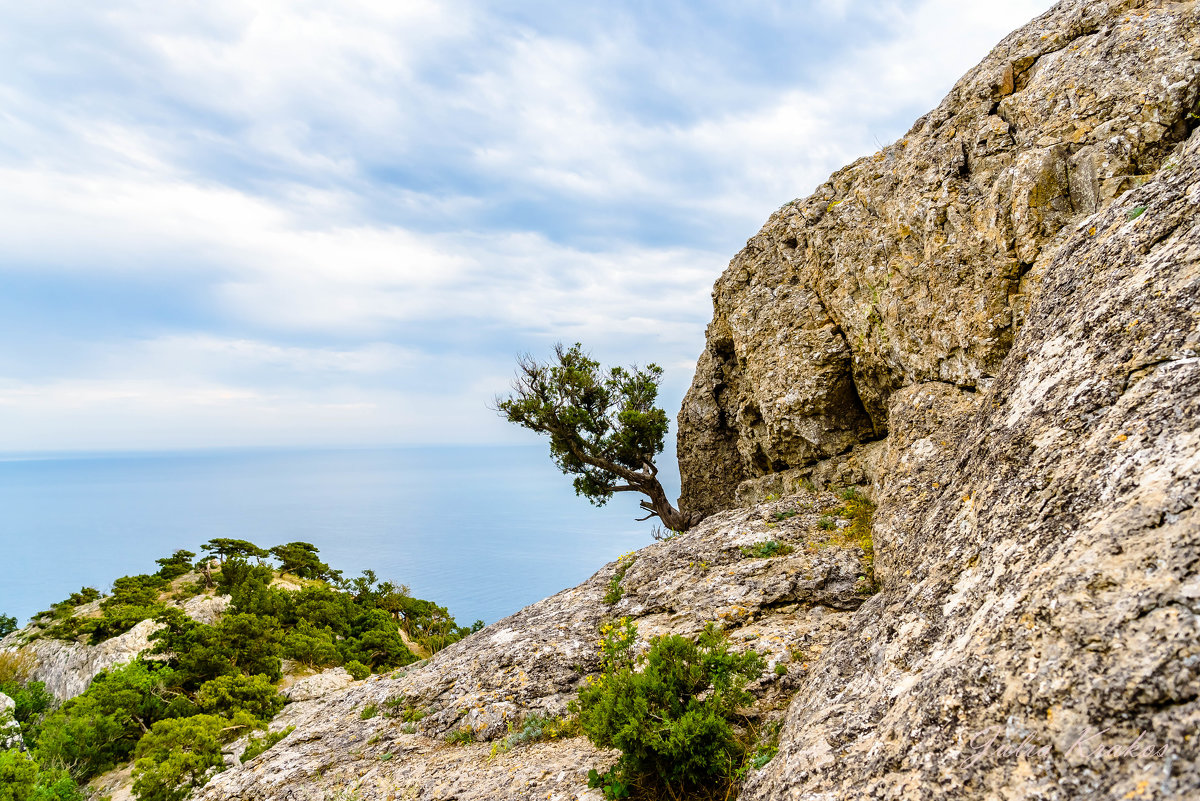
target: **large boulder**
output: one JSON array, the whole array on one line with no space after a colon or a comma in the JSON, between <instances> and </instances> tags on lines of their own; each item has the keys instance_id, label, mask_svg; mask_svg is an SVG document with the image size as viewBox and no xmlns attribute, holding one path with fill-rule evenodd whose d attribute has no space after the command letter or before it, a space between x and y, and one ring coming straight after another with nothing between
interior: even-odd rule
<instances>
[{"instance_id":1,"label":"large boulder","mask_svg":"<svg viewBox=\"0 0 1200 801\"><path fill-rule=\"evenodd\" d=\"M1200 797L1200 321L1200 139L1198 132L1149 180L1073 228L1041 273L1041 287L994 382L973 393L937 382L908 387L890 396L888 449L878 478L877 573L885 589L854 615L853 634L833 643L790 707L780 753L743 792L744 799L885 798L998 798L1179 799Z\"/></svg>"},{"instance_id":2,"label":"large boulder","mask_svg":"<svg viewBox=\"0 0 1200 801\"><path fill-rule=\"evenodd\" d=\"M709 511L732 506L739 481L816 463L888 434L890 396L903 387L939 381L967 391L980 390L998 374L1056 253L1080 222L1149 179L1196 124L1198 99L1197 14L1195 3L1066 0L1003 41L898 142L833 174L813 195L780 208L734 259L713 289L714 314L694 380L679 413L678 443L683 509Z\"/></svg>"}]
</instances>

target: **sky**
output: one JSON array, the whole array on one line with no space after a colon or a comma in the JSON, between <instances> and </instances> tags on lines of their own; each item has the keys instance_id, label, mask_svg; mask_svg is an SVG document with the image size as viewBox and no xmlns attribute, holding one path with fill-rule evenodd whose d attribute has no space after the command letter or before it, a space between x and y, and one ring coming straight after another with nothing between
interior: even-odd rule
<instances>
[{"instance_id":1,"label":"sky","mask_svg":"<svg viewBox=\"0 0 1200 801\"><path fill-rule=\"evenodd\" d=\"M555 341L582 342L605 363L656 362L665 368L662 403L673 417L689 382L711 313L710 288L729 260L777 207L814 190L831 171L898 138L1004 35L1051 6L1049 1L875 0L608 3L243 0L66 2L0 2L0 453L229 447L528 442L533 435L503 423L487 406L508 385L517 353L547 354Z\"/></svg>"}]
</instances>

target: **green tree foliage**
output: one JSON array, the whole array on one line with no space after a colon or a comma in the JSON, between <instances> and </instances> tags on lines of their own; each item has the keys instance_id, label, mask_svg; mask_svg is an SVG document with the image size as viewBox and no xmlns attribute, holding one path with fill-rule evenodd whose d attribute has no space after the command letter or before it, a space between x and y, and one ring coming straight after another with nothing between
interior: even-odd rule
<instances>
[{"instance_id":1,"label":"green tree foliage","mask_svg":"<svg viewBox=\"0 0 1200 801\"><path fill-rule=\"evenodd\" d=\"M78 601L94 600L86 587L61 604L55 605L54 616L58 621L46 631L47 636L61 639L88 638L92 644L97 644L127 631L141 621L155 617L165 607L159 600L159 595L169 586L169 582L158 574L126 576L114 581L112 593L101 602L101 615L97 617L74 617L69 614Z\"/></svg>"},{"instance_id":2,"label":"green tree foliage","mask_svg":"<svg viewBox=\"0 0 1200 801\"><path fill-rule=\"evenodd\" d=\"M335 643L335 635L329 627L318 627L302 618L296 626L285 634L282 644L282 655L286 658L294 660L311 668L322 668L338 665L342 661Z\"/></svg>"},{"instance_id":3,"label":"green tree foliage","mask_svg":"<svg viewBox=\"0 0 1200 801\"><path fill-rule=\"evenodd\" d=\"M367 678L371 672L370 668L357 660L352 660L345 663L344 667L354 680L361 680Z\"/></svg>"},{"instance_id":4,"label":"green tree foliage","mask_svg":"<svg viewBox=\"0 0 1200 801\"><path fill-rule=\"evenodd\" d=\"M223 562L217 583L218 589L225 594L233 594L237 592L243 596L249 589L267 588L274 577L274 573L269 566L258 564L252 564L241 556L230 556Z\"/></svg>"},{"instance_id":5,"label":"green tree foliage","mask_svg":"<svg viewBox=\"0 0 1200 801\"><path fill-rule=\"evenodd\" d=\"M0 801L84 801L84 795L75 781L62 769L45 767L31 756L14 749L0 752Z\"/></svg>"},{"instance_id":6,"label":"green tree foliage","mask_svg":"<svg viewBox=\"0 0 1200 801\"><path fill-rule=\"evenodd\" d=\"M406 647L400 626L433 651L471 631L458 626L445 608L410 596L407 587L380 581L370 570L354 582L344 582L317 557L316 548L304 543L289 543L301 547L271 554L318 581L298 591L270 586L275 574L271 567L250 561L265 558L267 552L243 540L213 540L205 550L224 561L218 579L233 599L229 610L213 625L201 623L157 599L193 558L186 550L160 560L158 574L127 576L115 581L112 595L102 600L100 618L73 617L75 607L100 596L86 588L52 609L54 626L72 636L104 636L152 616L165 625L151 636L161 660L136 662L100 674L83 694L57 708L41 683L29 681L31 660L19 654L0 655L0 689L16 701L16 715L34 759L4 764L26 799L78 801L76 780L85 780L136 755L136 788L142 799L178 799L220 767L220 744L266 725L284 704L276 688L283 655L317 668L345 664L356 676L407 664L418 658ZM265 737L258 744L264 749L279 738Z\"/></svg>"},{"instance_id":7,"label":"green tree foliage","mask_svg":"<svg viewBox=\"0 0 1200 801\"><path fill-rule=\"evenodd\" d=\"M302 619L317 627L329 628L337 636L344 637L349 634L351 620L360 613L361 607L349 593L336 591L327 587L309 587L290 595L293 605L289 616L282 618L287 622L296 626Z\"/></svg>"},{"instance_id":8,"label":"green tree foliage","mask_svg":"<svg viewBox=\"0 0 1200 801\"><path fill-rule=\"evenodd\" d=\"M406 646L391 615L384 610L376 608L361 613L352 623L351 636L338 645L344 661L358 661L376 671L396 668L413 662L417 659Z\"/></svg>"},{"instance_id":9,"label":"green tree foliage","mask_svg":"<svg viewBox=\"0 0 1200 801\"><path fill-rule=\"evenodd\" d=\"M174 692L171 688L176 682L175 672L160 665L139 661L99 674L82 695L68 701L48 715L41 724L36 747L38 756L49 763L65 766L76 779L84 780L123 761L132 751L144 731L165 715Z\"/></svg>"},{"instance_id":10,"label":"green tree foliage","mask_svg":"<svg viewBox=\"0 0 1200 801\"><path fill-rule=\"evenodd\" d=\"M653 364L642 367L613 367L606 371L577 344L569 348L557 344L553 361L542 363L527 355L520 357L512 394L496 400L496 410L509 421L549 437L551 457L563 473L574 476L574 491L599 507L618 492L633 491L647 496L640 504L650 517L658 516L667 527L680 532L701 520L700 514L683 514L668 501L653 461L662 450L669 423L666 413L655 405L663 369Z\"/></svg>"},{"instance_id":11,"label":"green tree foliage","mask_svg":"<svg viewBox=\"0 0 1200 801\"><path fill-rule=\"evenodd\" d=\"M25 801L32 790L39 770L37 763L16 749L0 752L0 801Z\"/></svg>"},{"instance_id":12,"label":"green tree foliage","mask_svg":"<svg viewBox=\"0 0 1200 801\"><path fill-rule=\"evenodd\" d=\"M236 717L238 712L244 712L264 726L284 706L285 700L278 692L267 676L235 674L218 677L203 684L197 693L196 705L200 712L230 718Z\"/></svg>"},{"instance_id":13,"label":"green tree foliage","mask_svg":"<svg viewBox=\"0 0 1200 801\"><path fill-rule=\"evenodd\" d=\"M246 540L226 538L214 538L203 545L201 549L206 559L216 559L223 565L229 558L239 558L245 560L254 559L264 559L269 555L267 551Z\"/></svg>"},{"instance_id":14,"label":"green tree foliage","mask_svg":"<svg viewBox=\"0 0 1200 801\"><path fill-rule=\"evenodd\" d=\"M584 732L598 747L619 749L622 755L611 773L592 779L617 789L634 786L664 788L675 798L691 789L729 783L745 751L730 723L738 707L753 700L743 687L762 672L764 663L757 653L732 654L723 636L711 626L695 640L673 635L654 639L646 655L633 659L630 649L633 641L631 625L608 632L602 642L603 674L579 692L580 723Z\"/></svg>"},{"instance_id":15,"label":"green tree foliage","mask_svg":"<svg viewBox=\"0 0 1200 801\"><path fill-rule=\"evenodd\" d=\"M267 675L271 681L277 681L281 675L280 655L283 632L276 619L247 613L226 614L216 625L202 624L188 618L179 609L168 609L158 619L166 625L150 637L157 641L155 653L171 654L183 677L182 686L192 689L216 677L239 673Z\"/></svg>"},{"instance_id":16,"label":"green tree foliage","mask_svg":"<svg viewBox=\"0 0 1200 801\"><path fill-rule=\"evenodd\" d=\"M202 786L224 766L221 748L231 726L230 720L210 714L200 714L188 718L164 720L156 723L137 745L133 789L140 801L183 801L193 789Z\"/></svg>"},{"instance_id":17,"label":"green tree foliage","mask_svg":"<svg viewBox=\"0 0 1200 801\"><path fill-rule=\"evenodd\" d=\"M334 581L339 580L342 572L333 570L318 557L318 549L310 543L297 541L273 547L269 552L279 563L280 570L300 578Z\"/></svg>"},{"instance_id":18,"label":"green tree foliage","mask_svg":"<svg viewBox=\"0 0 1200 801\"><path fill-rule=\"evenodd\" d=\"M188 550L178 549L171 556L157 559L156 562L160 567L157 575L166 581L170 581L191 571L196 554Z\"/></svg>"},{"instance_id":19,"label":"green tree foliage","mask_svg":"<svg viewBox=\"0 0 1200 801\"><path fill-rule=\"evenodd\" d=\"M18 621L15 617L7 615L0 614L0 637L3 637L16 630Z\"/></svg>"},{"instance_id":20,"label":"green tree foliage","mask_svg":"<svg viewBox=\"0 0 1200 801\"><path fill-rule=\"evenodd\" d=\"M21 727L21 733L29 746L36 741L43 716L54 704L54 696L47 691L43 682L12 679L12 680L0 682L0 691L14 700L13 718Z\"/></svg>"},{"instance_id":21,"label":"green tree foliage","mask_svg":"<svg viewBox=\"0 0 1200 801\"><path fill-rule=\"evenodd\" d=\"M63 770L44 766L32 757L13 748L8 751L0 751L0 801L84 801L84 795L78 784Z\"/></svg>"}]
</instances>

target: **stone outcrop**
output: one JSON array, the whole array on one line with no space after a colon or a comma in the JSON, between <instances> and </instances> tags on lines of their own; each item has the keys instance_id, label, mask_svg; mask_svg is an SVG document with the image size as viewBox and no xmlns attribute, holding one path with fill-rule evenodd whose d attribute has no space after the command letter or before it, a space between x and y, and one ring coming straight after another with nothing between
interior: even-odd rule
<instances>
[{"instance_id":1,"label":"stone outcrop","mask_svg":"<svg viewBox=\"0 0 1200 801\"><path fill-rule=\"evenodd\" d=\"M336 667L315 674L288 681L286 675L284 682L281 682L281 692L287 700L292 702L313 700L345 688L352 684L354 680L344 667ZM285 665L285 674L289 666Z\"/></svg>"},{"instance_id":2,"label":"stone outcrop","mask_svg":"<svg viewBox=\"0 0 1200 801\"><path fill-rule=\"evenodd\" d=\"M24 747L20 726L14 718L16 705L12 698L0 692L0 750Z\"/></svg>"},{"instance_id":3,"label":"stone outcrop","mask_svg":"<svg viewBox=\"0 0 1200 801\"><path fill-rule=\"evenodd\" d=\"M888 434L890 398L901 388L933 381L980 392L997 376L1052 260L1077 224L1150 178L1197 123L1199 23L1194 3L1067 0L1004 40L901 140L839 171L808 198L779 209L734 259L713 290L714 315L693 383L679 414L678 450L683 481L682 509L710 511L734 505L739 481L815 464Z\"/></svg>"},{"instance_id":4,"label":"stone outcrop","mask_svg":"<svg viewBox=\"0 0 1200 801\"><path fill-rule=\"evenodd\" d=\"M161 626L151 619L137 624L127 632L95 645L49 639L39 639L21 648L24 652L32 654L37 661L32 676L33 680L44 682L47 690L61 701L82 694L95 676L102 671L131 661L142 651L152 646L149 636Z\"/></svg>"},{"instance_id":5,"label":"stone outcrop","mask_svg":"<svg viewBox=\"0 0 1200 801\"><path fill-rule=\"evenodd\" d=\"M102 671L133 661L140 653L154 645L149 637L162 626L151 619L140 622L124 633L97 644L42 638L26 643L36 629L31 627L11 634L0 642L0 650L19 650L32 656L36 662L30 679L44 682L47 690L60 700L67 700L83 693L96 675ZM211 624L216 621L229 605L229 596L200 594L187 599L179 605L185 613L199 622ZM99 601L77 608L76 615L97 614L100 606Z\"/></svg>"},{"instance_id":6,"label":"stone outcrop","mask_svg":"<svg viewBox=\"0 0 1200 801\"><path fill-rule=\"evenodd\" d=\"M877 569L885 589L855 614L853 635L833 643L789 710L780 753L742 794L745 799L873 798L1200 798L1200 521L1200 227L1200 137L1198 133L1152 179L1073 228L1042 272L1041 286L1010 353L987 391L972 393L941 383L913 385L891 394L889 450L878 482Z\"/></svg>"},{"instance_id":7,"label":"stone outcrop","mask_svg":"<svg viewBox=\"0 0 1200 801\"><path fill-rule=\"evenodd\" d=\"M295 732L258 758L218 775L197 797L204 799L321 799L352 792L357 799L490 799L601 798L586 787L587 770L609 766L615 757L577 738L499 748L510 727L531 714L562 716L588 675L597 673L599 628L604 621L627 616L638 625L640 648L652 636L668 633L696 634L712 620L724 625L736 649L754 648L766 657L766 671L750 688L759 700L753 715L776 716L826 646L844 632L853 611L863 603L864 553L860 547L818 527L819 520L843 504L829 492L785 498L756 508L718 514L694 529L606 566L587 582L531 606L390 677L358 682L345 689L289 705L270 725L276 730L295 725ZM792 546L793 552L768 558L749 556L741 550L769 540ZM445 735L465 729L471 733L469 745L449 746ZM615 580L621 595L613 604L605 601ZM417 710L416 721L405 721L405 709ZM362 719L371 706L378 714Z\"/></svg>"}]
</instances>

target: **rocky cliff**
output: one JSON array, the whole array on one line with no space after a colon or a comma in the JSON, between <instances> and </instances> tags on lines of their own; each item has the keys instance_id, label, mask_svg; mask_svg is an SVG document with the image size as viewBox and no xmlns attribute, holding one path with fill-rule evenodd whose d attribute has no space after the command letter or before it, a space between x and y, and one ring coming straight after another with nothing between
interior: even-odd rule
<instances>
[{"instance_id":1,"label":"rocky cliff","mask_svg":"<svg viewBox=\"0 0 1200 801\"><path fill-rule=\"evenodd\" d=\"M813 195L780 208L738 254L713 289L714 313L696 375L678 418L684 509L714 510L733 504L739 481L807 468L889 434L894 393L927 381L983 393L1000 372L1058 254L1079 224L1152 178L1197 124L1197 15L1194 3L1067 0L1003 41L898 142L833 174Z\"/></svg>"},{"instance_id":2,"label":"rocky cliff","mask_svg":"<svg viewBox=\"0 0 1200 801\"><path fill-rule=\"evenodd\" d=\"M789 708L780 754L743 789L744 799L923 798L1183 798L1200 796L1200 639L1200 429L1200 134L1192 134L1200 117L1200 10L1195 3L1065 2L1006 39L901 141L837 173L811 197L777 211L716 284L707 346L680 417L684 505L715 509L814 477L868 480L879 508L874 531L880 592L855 613L850 630L828 648Z\"/></svg>"},{"instance_id":3,"label":"rocky cliff","mask_svg":"<svg viewBox=\"0 0 1200 801\"><path fill-rule=\"evenodd\" d=\"M78 642L44 638L29 640L37 634L37 626L31 626L0 639L0 652L18 650L33 657L34 665L30 678L44 683L47 690L60 700L67 700L83 693L96 675L105 670L130 662L154 644L149 637L162 626L152 620L144 620L133 626L129 631L94 645ZM178 605L190 618L210 624L221 615L229 604L229 597L203 594L188 599ZM99 610L99 600L76 610L75 614L84 616Z\"/></svg>"}]
</instances>

